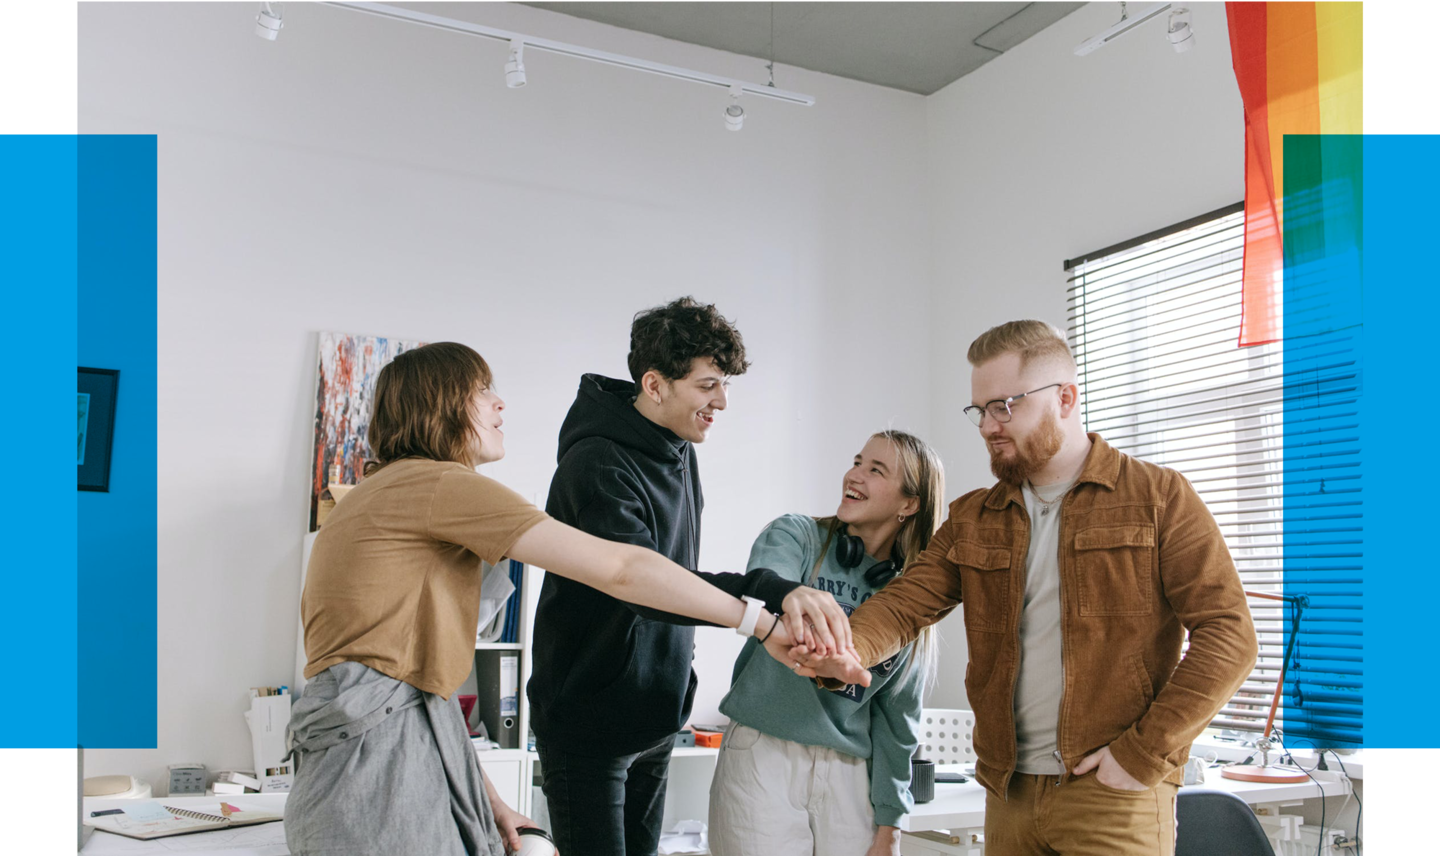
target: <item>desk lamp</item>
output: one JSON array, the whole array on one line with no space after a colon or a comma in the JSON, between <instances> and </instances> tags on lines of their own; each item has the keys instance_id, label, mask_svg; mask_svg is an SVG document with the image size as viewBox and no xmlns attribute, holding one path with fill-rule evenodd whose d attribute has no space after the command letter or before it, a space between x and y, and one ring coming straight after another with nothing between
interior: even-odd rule
<instances>
[{"instance_id":1,"label":"desk lamp","mask_svg":"<svg viewBox=\"0 0 1440 856\"><path fill-rule=\"evenodd\" d=\"M1284 685L1287 667L1295 646L1301 616L1309 603L1309 598L1303 595L1295 596L1256 592L1245 590L1246 596L1263 599L1282 601L1292 607L1293 615L1276 688L1262 735L1255 744L1262 757L1262 765L1234 764L1223 767L1220 772L1223 777L1241 781L1281 784L1304 783L1311 777L1304 771L1294 765L1269 763L1270 737Z\"/></svg>"}]
</instances>

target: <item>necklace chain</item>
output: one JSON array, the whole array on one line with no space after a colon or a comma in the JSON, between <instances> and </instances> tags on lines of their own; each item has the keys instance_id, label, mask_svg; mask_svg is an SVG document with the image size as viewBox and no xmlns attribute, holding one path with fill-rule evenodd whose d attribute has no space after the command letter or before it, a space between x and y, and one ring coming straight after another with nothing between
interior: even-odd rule
<instances>
[{"instance_id":1,"label":"necklace chain","mask_svg":"<svg viewBox=\"0 0 1440 856\"><path fill-rule=\"evenodd\" d=\"M1068 490L1063 492L1053 500L1047 501L1042 498L1033 484L1029 484L1030 490L1036 501L1041 507L1041 516L1046 516L1054 506L1062 501Z\"/></svg>"}]
</instances>

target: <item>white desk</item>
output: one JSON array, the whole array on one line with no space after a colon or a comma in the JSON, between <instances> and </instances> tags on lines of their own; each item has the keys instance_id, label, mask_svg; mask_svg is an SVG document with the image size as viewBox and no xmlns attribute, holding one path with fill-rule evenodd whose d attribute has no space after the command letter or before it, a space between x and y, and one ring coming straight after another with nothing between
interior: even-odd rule
<instances>
[{"instance_id":1,"label":"white desk","mask_svg":"<svg viewBox=\"0 0 1440 856\"><path fill-rule=\"evenodd\" d=\"M282 822L218 833L228 838L220 842L212 832L178 836L146 842L103 833L91 834L81 853L85 856L144 856L151 853L172 856L203 856L218 852L227 856L287 856ZM900 822L902 831L953 830L984 830L985 791L973 780L963 784L935 784L935 800L918 806ZM1252 805L1284 804L1320 797L1343 796L1350 792L1348 783L1334 773L1313 772L1322 785L1312 783L1281 785L1242 782L1223 778L1218 769L1208 769L1204 788L1232 792ZM169 797L150 801L187 809L216 804L222 799L244 808L251 808L283 814L287 794L253 794L241 796ZM95 798L84 799L84 813L135 804L135 801ZM960 772L960 765L937 765L939 772ZM695 754L708 756L716 750L690 750Z\"/></svg>"},{"instance_id":2,"label":"white desk","mask_svg":"<svg viewBox=\"0 0 1440 856\"><path fill-rule=\"evenodd\" d=\"M935 798L930 802L917 805L899 824L904 831L984 829L985 791L973 778L965 784L935 784ZM1221 777L1219 769L1207 769L1205 783L1199 787L1233 793L1252 805L1290 803L1305 799L1347 795L1350 791L1350 785L1334 773L1314 772L1314 776L1322 781L1320 786L1308 781L1303 784L1268 784L1237 781ZM960 765L937 765L937 772L960 772Z\"/></svg>"}]
</instances>

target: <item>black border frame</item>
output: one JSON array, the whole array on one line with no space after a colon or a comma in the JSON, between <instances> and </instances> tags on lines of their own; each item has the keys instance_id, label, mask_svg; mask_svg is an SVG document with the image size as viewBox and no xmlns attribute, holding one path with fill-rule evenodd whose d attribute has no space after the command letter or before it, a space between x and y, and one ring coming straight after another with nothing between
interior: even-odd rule
<instances>
[{"instance_id":1,"label":"black border frame","mask_svg":"<svg viewBox=\"0 0 1440 856\"><path fill-rule=\"evenodd\" d=\"M120 371L116 369L106 369L83 367L78 367L77 375L84 374L96 375L102 378L108 378L111 385L110 405L102 413L104 420L103 424L97 424L93 419L95 411L91 411L91 423L87 430L87 435L93 436L103 430L104 434L103 439L105 450L105 458L102 479L97 483L81 483L77 472L77 489L84 491L109 492L109 485L114 435L115 411L118 398L118 380ZM87 436L87 445L91 440Z\"/></svg>"}]
</instances>

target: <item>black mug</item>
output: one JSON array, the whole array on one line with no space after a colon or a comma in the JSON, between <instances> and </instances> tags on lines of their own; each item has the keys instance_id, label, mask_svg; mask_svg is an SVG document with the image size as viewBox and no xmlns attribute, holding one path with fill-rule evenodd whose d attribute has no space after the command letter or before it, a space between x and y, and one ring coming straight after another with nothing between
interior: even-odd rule
<instances>
[{"instance_id":1,"label":"black mug","mask_svg":"<svg viewBox=\"0 0 1440 856\"><path fill-rule=\"evenodd\" d=\"M914 802L918 804L930 802L934 797L935 775L935 766L933 761L926 759L913 759L912 764L911 790Z\"/></svg>"}]
</instances>

